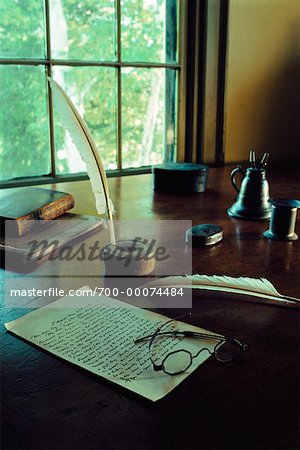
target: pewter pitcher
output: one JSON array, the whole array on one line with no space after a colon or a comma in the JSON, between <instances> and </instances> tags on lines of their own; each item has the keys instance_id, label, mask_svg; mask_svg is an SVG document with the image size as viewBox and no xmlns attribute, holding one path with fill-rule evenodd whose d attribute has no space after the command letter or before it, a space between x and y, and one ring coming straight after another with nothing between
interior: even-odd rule
<instances>
[{"instance_id":1,"label":"pewter pitcher","mask_svg":"<svg viewBox=\"0 0 300 450\"><path fill-rule=\"evenodd\" d=\"M266 176L266 172L264 168L251 167L247 168L246 172L239 166L231 172L231 182L234 188L238 192L238 196L235 202L227 211L229 216L241 219L250 220L269 220L271 213L271 208L268 202L269 198L269 185ZM242 176L242 180L239 188L237 184L236 177L239 172Z\"/></svg>"}]
</instances>

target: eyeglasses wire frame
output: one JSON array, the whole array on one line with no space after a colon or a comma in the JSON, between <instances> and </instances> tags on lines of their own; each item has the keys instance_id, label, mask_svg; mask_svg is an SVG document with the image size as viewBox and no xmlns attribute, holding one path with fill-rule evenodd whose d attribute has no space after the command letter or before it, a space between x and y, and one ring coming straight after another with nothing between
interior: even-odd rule
<instances>
[{"instance_id":1,"label":"eyeglasses wire frame","mask_svg":"<svg viewBox=\"0 0 300 450\"><path fill-rule=\"evenodd\" d=\"M176 321L180 317L187 315L183 314L178 317L168 320L158 327L154 333L137 339L133 342L136 344L149 340L148 351L149 351L149 355L154 371L162 371L171 376L183 373L191 366L194 359L198 357L201 352L206 351L211 355L214 355L215 359L220 362L229 362L239 356L242 351L247 351L248 345L236 338L225 337L221 335L197 332L186 330L160 331L171 323ZM206 347L202 348L194 355L189 351L185 349L178 349L167 353L167 354L159 365L153 358L151 351L153 343L157 337L164 337L162 336L179 337L187 337L209 339L218 341L213 350L212 351ZM182 352L189 354L189 364L182 369L175 372L169 372L165 367L165 363L170 356ZM232 357L225 359L218 358L218 351L222 345L227 342L237 346L238 353Z\"/></svg>"}]
</instances>

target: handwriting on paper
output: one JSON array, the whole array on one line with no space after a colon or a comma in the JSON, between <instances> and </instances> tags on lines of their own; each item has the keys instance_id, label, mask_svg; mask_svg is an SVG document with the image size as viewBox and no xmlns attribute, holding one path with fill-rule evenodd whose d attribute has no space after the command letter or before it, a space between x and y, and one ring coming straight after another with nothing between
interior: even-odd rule
<instances>
[{"instance_id":1,"label":"handwriting on paper","mask_svg":"<svg viewBox=\"0 0 300 450\"><path fill-rule=\"evenodd\" d=\"M197 367L209 357L209 352L203 352L189 371L172 378L162 372L154 372L149 355L149 341L144 341L135 345L135 340L141 337L150 335L168 318L152 312L132 306L108 297L98 297L88 298L67 296L11 322L5 324L7 329L16 335L64 359L93 373L108 379L153 401L160 399L173 389ZM161 339L156 357L160 363L166 353L183 344L180 339L170 339ZM199 349L199 344L209 348L208 340L201 343L196 340L185 340L184 348L195 354ZM198 331L204 331L196 327L181 322L177 322L171 326Z\"/></svg>"},{"instance_id":2,"label":"handwriting on paper","mask_svg":"<svg viewBox=\"0 0 300 450\"><path fill-rule=\"evenodd\" d=\"M123 308L101 308L89 304L84 308L68 313L61 318L52 322L50 327L39 334L31 337L37 344L54 353L59 354L64 358L74 360L83 365L87 365L100 372L105 372L108 376L115 377L128 381L134 379L150 366L150 362L147 352L147 345L142 347L134 344L134 340L145 333L145 329L149 331L149 321L142 317L137 317L131 309Z\"/></svg>"}]
</instances>

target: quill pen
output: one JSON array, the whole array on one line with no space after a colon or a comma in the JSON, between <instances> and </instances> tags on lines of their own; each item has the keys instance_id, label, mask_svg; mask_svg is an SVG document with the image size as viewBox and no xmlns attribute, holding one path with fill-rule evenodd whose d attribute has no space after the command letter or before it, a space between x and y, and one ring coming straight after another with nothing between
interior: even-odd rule
<instances>
[{"instance_id":1,"label":"quill pen","mask_svg":"<svg viewBox=\"0 0 300 450\"><path fill-rule=\"evenodd\" d=\"M238 278L226 276L211 276L195 274L191 276L173 276L162 278L146 285L151 285L161 287L177 287L216 291L243 295L248 296L256 297L256 302L267 303L283 306L300 306L300 299L282 295L276 290L272 283L266 279L262 278L259 279L246 277L238 277Z\"/></svg>"},{"instance_id":2,"label":"quill pen","mask_svg":"<svg viewBox=\"0 0 300 450\"><path fill-rule=\"evenodd\" d=\"M51 88L53 100L59 114L62 124L69 133L82 159L86 164L86 169L91 182L92 190L94 194L97 212L100 214L106 214L108 221L108 225L111 243L115 246L115 235L112 215L114 211L113 205L110 199L106 174L99 152L87 125L82 118L71 100L58 83L54 81L51 77L47 77Z\"/></svg>"}]
</instances>

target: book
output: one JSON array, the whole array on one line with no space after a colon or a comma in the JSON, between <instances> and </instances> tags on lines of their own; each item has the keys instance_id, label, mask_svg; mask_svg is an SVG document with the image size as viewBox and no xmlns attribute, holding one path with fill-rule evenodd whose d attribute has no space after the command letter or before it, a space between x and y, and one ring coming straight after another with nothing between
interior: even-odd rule
<instances>
[{"instance_id":1,"label":"book","mask_svg":"<svg viewBox=\"0 0 300 450\"><path fill-rule=\"evenodd\" d=\"M48 221L57 218L69 210L74 207L74 199L72 195L64 192L57 191L41 188L26 188L22 189L18 188L12 191L4 191L0 192L0 214L1 236L7 235L14 236L22 236L35 226L35 221Z\"/></svg>"},{"instance_id":2,"label":"book","mask_svg":"<svg viewBox=\"0 0 300 450\"><path fill-rule=\"evenodd\" d=\"M18 272L25 273L35 269L36 266L48 260L49 256L57 253L68 244L75 241L78 241L102 227L104 222L102 218L71 213L66 213L56 219L48 221L42 225L40 221L36 221L36 225L27 233L21 236L0 238L0 253L1 267ZM33 246L31 242L35 242L39 245Z\"/></svg>"}]
</instances>

